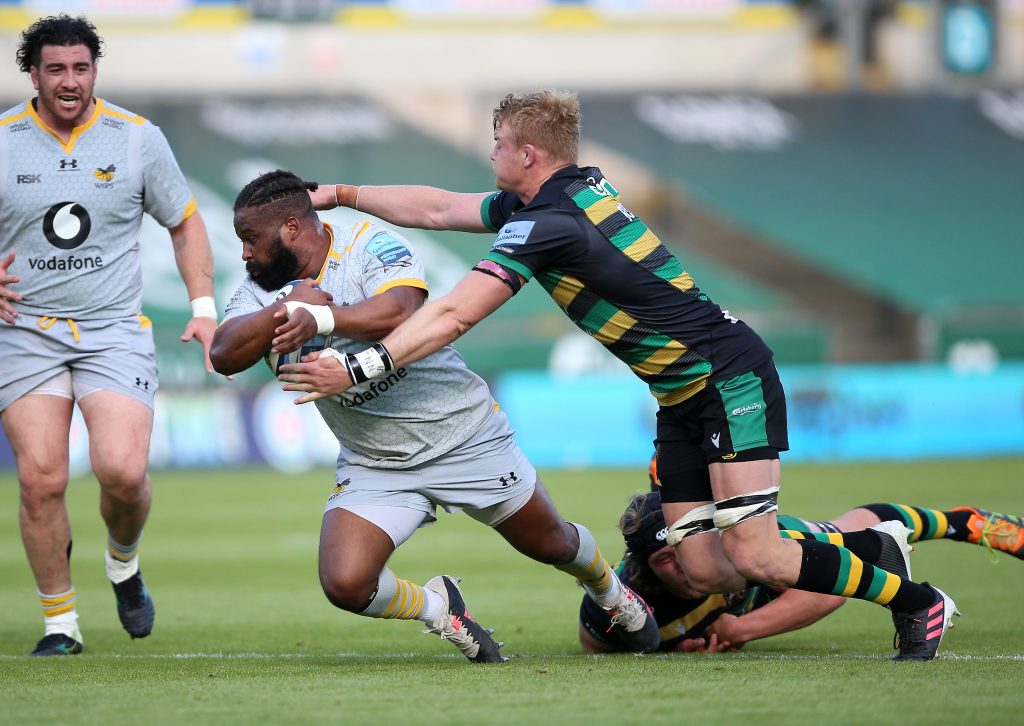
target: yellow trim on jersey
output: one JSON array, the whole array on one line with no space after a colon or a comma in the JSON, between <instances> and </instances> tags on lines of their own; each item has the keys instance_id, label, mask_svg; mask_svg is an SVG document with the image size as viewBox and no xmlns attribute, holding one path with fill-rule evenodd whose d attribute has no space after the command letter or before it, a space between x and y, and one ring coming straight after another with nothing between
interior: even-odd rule
<instances>
[{"instance_id":1,"label":"yellow trim on jersey","mask_svg":"<svg viewBox=\"0 0 1024 726\"><path fill-rule=\"evenodd\" d=\"M26 107L31 117L39 127L52 136L61 146L65 153L71 153L79 138L90 128L96 123L103 111L103 104L102 99L94 97L95 105L94 111L92 115L84 124L74 127L67 142L64 142L61 136L54 130L45 124L32 104L31 100L27 103Z\"/></svg>"},{"instance_id":2,"label":"yellow trim on jersey","mask_svg":"<svg viewBox=\"0 0 1024 726\"><path fill-rule=\"evenodd\" d=\"M136 114L132 114L113 109L104 104L103 109L103 113L107 115L126 120L137 125L141 125L146 122L146 118ZM98 103L102 103L102 99L97 99Z\"/></svg>"},{"instance_id":3,"label":"yellow trim on jersey","mask_svg":"<svg viewBox=\"0 0 1024 726\"><path fill-rule=\"evenodd\" d=\"M31 116L29 109L31 108L31 102L28 102L26 110L8 117L0 119L0 127L10 124L27 117Z\"/></svg>"},{"instance_id":4,"label":"yellow trim on jersey","mask_svg":"<svg viewBox=\"0 0 1024 726\"><path fill-rule=\"evenodd\" d=\"M136 316L139 320L139 328L152 328L152 323L150 318L144 314L140 313L136 314Z\"/></svg>"},{"instance_id":5,"label":"yellow trim on jersey","mask_svg":"<svg viewBox=\"0 0 1024 726\"><path fill-rule=\"evenodd\" d=\"M335 236L331 224L325 223L323 225L329 236L329 244L328 253L317 275L316 279L317 283L321 283L329 261L331 259L340 259L341 256L334 251Z\"/></svg>"},{"instance_id":6,"label":"yellow trim on jersey","mask_svg":"<svg viewBox=\"0 0 1024 726\"><path fill-rule=\"evenodd\" d=\"M401 278L386 283L374 291L373 295L377 295L394 288L406 286L424 290L429 292L429 288L426 281L415 278Z\"/></svg>"},{"instance_id":7,"label":"yellow trim on jersey","mask_svg":"<svg viewBox=\"0 0 1024 726\"><path fill-rule=\"evenodd\" d=\"M197 203L195 197L192 197L187 204L184 212L179 224L183 222L193 215L197 210Z\"/></svg>"},{"instance_id":8,"label":"yellow trim on jersey","mask_svg":"<svg viewBox=\"0 0 1024 726\"><path fill-rule=\"evenodd\" d=\"M371 221L367 221L353 225L353 229L358 226L360 227L353 237L352 242L344 249L344 254L350 252L355 243L361 235L367 231L372 225Z\"/></svg>"}]
</instances>

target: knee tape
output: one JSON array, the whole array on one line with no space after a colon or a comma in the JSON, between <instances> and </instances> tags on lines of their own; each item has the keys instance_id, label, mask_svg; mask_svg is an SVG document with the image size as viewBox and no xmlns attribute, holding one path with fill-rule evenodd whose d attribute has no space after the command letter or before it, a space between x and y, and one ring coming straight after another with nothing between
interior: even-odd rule
<instances>
[{"instance_id":1,"label":"knee tape","mask_svg":"<svg viewBox=\"0 0 1024 726\"><path fill-rule=\"evenodd\" d=\"M687 513L668 528L666 539L667 544L674 547L686 537L716 531L714 519L716 515L716 504L708 504L696 508Z\"/></svg>"},{"instance_id":2,"label":"knee tape","mask_svg":"<svg viewBox=\"0 0 1024 726\"><path fill-rule=\"evenodd\" d=\"M735 497L715 503L714 524L720 531L726 531L736 525L751 518L768 514L778 510L777 499L779 489L778 485L770 488Z\"/></svg>"}]
</instances>

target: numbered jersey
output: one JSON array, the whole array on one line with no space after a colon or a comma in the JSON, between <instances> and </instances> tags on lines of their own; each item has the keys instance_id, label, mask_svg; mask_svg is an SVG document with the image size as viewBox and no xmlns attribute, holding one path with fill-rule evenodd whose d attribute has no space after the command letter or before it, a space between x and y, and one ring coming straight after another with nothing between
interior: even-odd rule
<instances>
[{"instance_id":1,"label":"numbered jersey","mask_svg":"<svg viewBox=\"0 0 1024 726\"><path fill-rule=\"evenodd\" d=\"M402 469L420 464L446 453L470 438L497 408L484 381L467 368L460 355L448 345L426 358L354 387L339 395L317 400L315 405L341 444L339 466L348 463L368 467ZM321 288L333 295L335 305L353 305L401 285L427 290L422 262L407 241L398 234L365 220L346 229L327 228L332 234L332 247L317 279ZM225 312L225 319L256 312L272 301L275 292L266 292L247 276L230 300ZM353 341L340 334L327 336L327 345L341 352L356 353L368 348L370 341Z\"/></svg>"},{"instance_id":2,"label":"numbered jersey","mask_svg":"<svg viewBox=\"0 0 1024 726\"><path fill-rule=\"evenodd\" d=\"M570 165L549 178L528 206L514 195L499 191L485 201L482 210L483 222L499 233L486 260L528 280L535 277L577 327L596 339L647 383L660 404L667 406L686 400L710 383L743 374L771 358L771 351L752 329L723 310L695 285L692 277L644 223L621 204L618 192L597 168Z\"/></svg>"},{"instance_id":3,"label":"numbered jersey","mask_svg":"<svg viewBox=\"0 0 1024 726\"><path fill-rule=\"evenodd\" d=\"M82 319L113 319L135 314L141 311L142 283L139 236L143 212L149 212L163 227L174 227L195 211L195 202L162 132L148 120L98 99L93 117L74 130L67 144L43 123L29 100L0 115L0 259L13 250L17 256L11 271L22 279L16 287L24 299L16 306L23 313Z\"/></svg>"}]
</instances>

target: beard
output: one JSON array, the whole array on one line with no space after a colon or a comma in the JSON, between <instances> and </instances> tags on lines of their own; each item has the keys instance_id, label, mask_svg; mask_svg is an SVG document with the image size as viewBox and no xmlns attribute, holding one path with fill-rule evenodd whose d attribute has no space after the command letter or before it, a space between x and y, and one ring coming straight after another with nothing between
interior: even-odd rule
<instances>
[{"instance_id":1,"label":"beard","mask_svg":"<svg viewBox=\"0 0 1024 726\"><path fill-rule=\"evenodd\" d=\"M269 253L269 261L264 265L251 260L246 263L246 270L257 286L268 292L275 292L286 284L297 278L299 271L299 263L295 254L284 245L280 234L272 241Z\"/></svg>"}]
</instances>

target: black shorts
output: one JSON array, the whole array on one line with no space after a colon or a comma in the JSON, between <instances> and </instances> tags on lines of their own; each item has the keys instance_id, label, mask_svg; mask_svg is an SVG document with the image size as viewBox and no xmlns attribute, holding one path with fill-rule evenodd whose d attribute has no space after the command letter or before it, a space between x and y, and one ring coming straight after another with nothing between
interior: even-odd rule
<instances>
[{"instance_id":1,"label":"black shorts","mask_svg":"<svg viewBox=\"0 0 1024 726\"><path fill-rule=\"evenodd\" d=\"M696 395L674 406L660 408L657 415L657 469L663 501L674 502L713 501L707 464L715 462L746 461L778 458L778 452L788 450L788 437L785 394L773 361L769 360L752 371L709 385Z\"/></svg>"}]
</instances>

